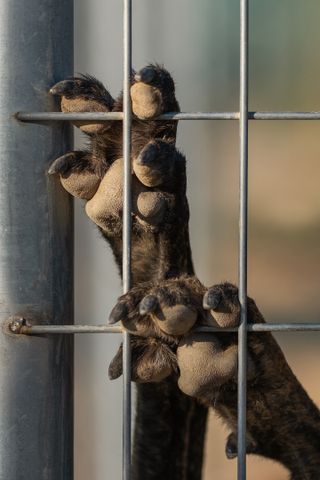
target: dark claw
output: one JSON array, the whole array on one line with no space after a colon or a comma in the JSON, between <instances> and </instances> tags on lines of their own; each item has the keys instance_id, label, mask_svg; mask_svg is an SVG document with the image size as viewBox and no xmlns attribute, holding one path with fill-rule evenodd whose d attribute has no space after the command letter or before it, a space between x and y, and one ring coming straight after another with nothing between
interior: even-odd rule
<instances>
[{"instance_id":1,"label":"dark claw","mask_svg":"<svg viewBox=\"0 0 320 480\"><path fill-rule=\"evenodd\" d=\"M222 298L221 292L214 290L208 290L205 294L203 300L203 308L209 310L216 310L220 303Z\"/></svg>"},{"instance_id":2,"label":"dark claw","mask_svg":"<svg viewBox=\"0 0 320 480\"><path fill-rule=\"evenodd\" d=\"M51 86L50 93L53 95L63 95L66 93L70 92L74 85L74 82L71 80L64 80L59 82L52 87Z\"/></svg>"},{"instance_id":3,"label":"dark claw","mask_svg":"<svg viewBox=\"0 0 320 480\"><path fill-rule=\"evenodd\" d=\"M154 144L150 144L144 149L142 151L139 155L136 161L139 165L145 166L149 166L153 164L158 154L158 149L156 145Z\"/></svg>"},{"instance_id":4,"label":"dark claw","mask_svg":"<svg viewBox=\"0 0 320 480\"><path fill-rule=\"evenodd\" d=\"M229 459L233 459L237 457L238 455L237 438L235 433L231 433L227 439L227 441L225 449L226 457ZM257 453L257 447L256 443L252 440L247 438L246 441L246 453L249 454Z\"/></svg>"},{"instance_id":5,"label":"dark claw","mask_svg":"<svg viewBox=\"0 0 320 480\"><path fill-rule=\"evenodd\" d=\"M121 345L115 356L112 360L109 366L108 371L108 376L110 380L113 380L118 378L122 375L123 371L122 354L123 350Z\"/></svg>"},{"instance_id":6,"label":"dark claw","mask_svg":"<svg viewBox=\"0 0 320 480\"><path fill-rule=\"evenodd\" d=\"M139 308L139 314L141 315L145 315L151 313L155 311L159 304L158 299L156 296L152 295L146 295L148 296L144 297L140 303Z\"/></svg>"},{"instance_id":7,"label":"dark claw","mask_svg":"<svg viewBox=\"0 0 320 480\"><path fill-rule=\"evenodd\" d=\"M107 323L111 325L125 319L125 318L128 314L128 310L126 304L122 302L118 302L112 310Z\"/></svg>"},{"instance_id":8,"label":"dark claw","mask_svg":"<svg viewBox=\"0 0 320 480\"><path fill-rule=\"evenodd\" d=\"M233 444L228 442L225 449L226 457L229 459L233 459L237 457L237 447Z\"/></svg>"},{"instance_id":9,"label":"dark claw","mask_svg":"<svg viewBox=\"0 0 320 480\"><path fill-rule=\"evenodd\" d=\"M60 174L66 173L70 167L70 165L69 160L73 158L74 158L72 154L67 154L58 158L53 162L49 168L48 173L50 175L59 173Z\"/></svg>"},{"instance_id":10,"label":"dark claw","mask_svg":"<svg viewBox=\"0 0 320 480\"><path fill-rule=\"evenodd\" d=\"M136 74L135 74L134 78L136 82L142 82L147 84L151 83L154 79L155 75L155 71L153 68L149 67L145 67Z\"/></svg>"}]
</instances>

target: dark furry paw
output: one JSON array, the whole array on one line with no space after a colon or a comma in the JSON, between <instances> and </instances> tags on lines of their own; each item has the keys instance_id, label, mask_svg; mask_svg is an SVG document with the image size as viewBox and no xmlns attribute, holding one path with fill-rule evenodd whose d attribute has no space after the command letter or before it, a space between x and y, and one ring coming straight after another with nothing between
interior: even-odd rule
<instances>
[{"instance_id":1,"label":"dark furry paw","mask_svg":"<svg viewBox=\"0 0 320 480\"><path fill-rule=\"evenodd\" d=\"M134 334L145 337L150 336L156 336L165 338L167 336L174 337L186 334L194 325L197 321L201 321L204 316L201 304L204 288L195 277L182 276L178 278L166 280L155 284L147 284L135 287L126 294L122 296L110 314L109 321L111 324L121 321L126 330Z\"/></svg>"}]
</instances>

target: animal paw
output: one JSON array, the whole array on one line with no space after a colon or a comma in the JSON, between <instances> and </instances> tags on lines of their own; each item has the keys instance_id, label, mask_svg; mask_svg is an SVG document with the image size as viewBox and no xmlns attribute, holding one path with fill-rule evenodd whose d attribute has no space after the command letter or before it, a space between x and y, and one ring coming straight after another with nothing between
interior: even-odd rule
<instances>
[{"instance_id":1,"label":"animal paw","mask_svg":"<svg viewBox=\"0 0 320 480\"><path fill-rule=\"evenodd\" d=\"M133 334L145 337L153 336L171 340L177 342L177 339L188 332L194 326L197 320L200 324L203 320L204 314L201 304L204 289L200 282L194 277L188 276L180 276L182 277L170 279L154 284L143 284L133 288L126 294L119 298L118 302L111 312L109 319L109 323L113 324L120 321L126 330Z\"/></svg>"}]
</instances>

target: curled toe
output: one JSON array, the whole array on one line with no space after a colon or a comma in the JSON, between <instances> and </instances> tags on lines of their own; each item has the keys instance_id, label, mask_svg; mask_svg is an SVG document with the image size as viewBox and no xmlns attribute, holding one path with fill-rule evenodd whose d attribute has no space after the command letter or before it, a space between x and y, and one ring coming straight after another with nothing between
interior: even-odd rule
<instances>
[{"instance_id":1,"label":"curled toe","mask_svg":"<svg viewBox=\"0 0 320 480\"><path fill-rule=\"evenodd\" d=\"M118 302L112 310L109 316L108 323L111 325L116 323L125 319L128 313L128 310L126 304L122 302Z\"/></svg>"}]
</instances>

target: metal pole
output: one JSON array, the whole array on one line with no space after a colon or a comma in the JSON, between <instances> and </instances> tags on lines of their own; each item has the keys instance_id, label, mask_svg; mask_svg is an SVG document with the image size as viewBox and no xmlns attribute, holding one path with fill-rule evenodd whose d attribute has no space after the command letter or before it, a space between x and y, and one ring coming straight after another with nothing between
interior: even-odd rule
<instances>
[{"instance_id":1,"label":"metal pole","mask_svg":"<svg viewBox=\"0 0 320 480\"><path fill-rule=\"evenodd\" d=\"M124 170L124 179L123 220L123 262L122 266L123 284L123 292L125 293L131 288L131 213L132 209L131 204L131 116L132 118L130 91L132 67L132 4L131 0L123 0L123 148ZM123 480L130 480L131 452L131 358L130 337L129 333L125 332L123 334L123 440L123 461L122 465L123 473Z\"/></svg>"},{"instance_id":2,"label":"metal pole","mask_svg":"<svg viewBox=\"0 0 320 480\"><path fill-rule=\"evenodd\" d=\"M36 323L60 324L73 322L73 241L72 204L69 197L56 182L46 177L46 170L51 161L70 148L70 128L65 124L25 125L18 123L13 114L19 110L39 110L54 109L53 100L48 93L50 86L73 72L73 0L2 0L1 4L0 37L0 232L0 374L0 478L8 480L70 480L73 476L73 399L72 384L73 362L73 338L64 336L27 337L12 334L6 326L10 317L21 316Z\"/></svg>"},{"instance_id":3,"label":"metal pole","mask_svg":"<svg viewBox=\"0 0 320 480\"><path fill-rule=\"evenodd\" d=\"M239 123L240 145L240 202L239 225L239 299L241 307L241 318L238 335L238 480L246 480L246 392L247 370L247 227L248 205L248 0L240 0L240 118Z\"/></svg>"}]
</instances>

